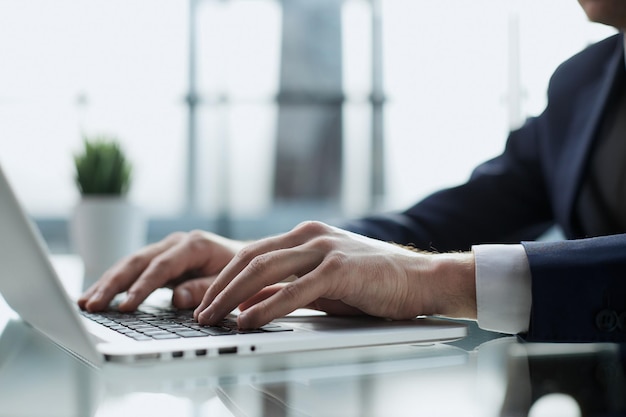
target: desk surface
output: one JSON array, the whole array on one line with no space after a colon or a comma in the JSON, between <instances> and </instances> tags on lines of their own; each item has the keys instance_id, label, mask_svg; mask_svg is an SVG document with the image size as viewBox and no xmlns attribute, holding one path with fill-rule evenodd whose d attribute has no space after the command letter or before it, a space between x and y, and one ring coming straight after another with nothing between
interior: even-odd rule
<instances>
[{"instance_id":1,"label":"desk surface","mask_svg":"<svg viewBox=\"0 0 626 417\"><path fill-rule=\"evenodd\" d=\"M0 416L152 416L409 416L481 416L520 415L518 409L527 409L533 400L535 389L526 356L528 349L514 338L483 332L471 325L468 338L452 344L436 344L428 346L395 346L338 350L245 358L225 358L218 361L193 361L137 366L107 365L97 370L77 360L22 322L0 301ZM620 375L610 375L598 385L597 369L608 366L615 368L615 347L606 345L569 348L561 345L556 357L585 359L595 367L595 385L608 388L595 394L606 404L613 394L623 398L623 380ZM549 407L557 407L563 415L576 415L575 403L553 395L552 402L533 415L554 415ZM64 275L73 268L66 259L60 258L54 262ZM554 387L554 376L559 374L558 361L550 360L549 376ZM80 282L68 277L66 283L70 292L79 290ZM553 344L538 357L554 358ZM620 410L620 402L611 400L613 409ZM561 366L571 369L573 364L566 360ZM568 405L574 405L570 414L564 413Z\"/></svg>"}]
</instances>

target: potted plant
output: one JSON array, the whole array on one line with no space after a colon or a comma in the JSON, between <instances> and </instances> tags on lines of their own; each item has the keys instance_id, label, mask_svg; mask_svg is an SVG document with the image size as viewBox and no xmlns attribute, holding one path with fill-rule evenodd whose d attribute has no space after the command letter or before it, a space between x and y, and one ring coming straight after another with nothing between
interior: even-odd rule
<instances>
[{"instance_id":1,"label":"potted plant","mask_svg":"<svg viewBox=\"0 0 626 417\"><path fill-rule=\"evenodd\" d=\"M82 258L84 265L84 276L83 289L87 288L118 260L134 251L144 244L145 234L145 224L137 207L130 202L127 197L132 178L132 167L117 139L112 136L99 135L92 137L84 137L82 150L74 155L75 181L81 197L75 208L70 225L70 232L75 250Z\"/></svg>"},{"instance_id":2,"label":"potted plant","mask_svg":"<svg viewBox=\"0 0 626 417\"><path fill-rule=\"evenodd\" d=\"M112 137L98 136L91 139L84 137L84 149L79 153L74 155L74 162L76 170L76 184L82 196L125 196L130 188L132 168L117 140Z\"/></svg>"}]
</instances>

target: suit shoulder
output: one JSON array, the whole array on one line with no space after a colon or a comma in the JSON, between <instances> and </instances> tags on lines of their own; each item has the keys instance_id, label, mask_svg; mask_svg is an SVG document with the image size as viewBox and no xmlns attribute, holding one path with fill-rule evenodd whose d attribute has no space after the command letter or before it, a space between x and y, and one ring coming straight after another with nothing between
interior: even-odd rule
<instances>
[{"instance_id":1,"label":"suit shoulder","mask_svg":"<svg viewBox=\"0 0 626 417\"><path fill-rule=\"evenodd\" d=\"M582 85L587 82L596 80L603 76L606 66L616 54L621 54L623 49L623 38L621 34L617 34L587 47L558 66L551 78L549 89L550 94L557 92L561 88L569 88Z\"/></svg>"}]
</instances>

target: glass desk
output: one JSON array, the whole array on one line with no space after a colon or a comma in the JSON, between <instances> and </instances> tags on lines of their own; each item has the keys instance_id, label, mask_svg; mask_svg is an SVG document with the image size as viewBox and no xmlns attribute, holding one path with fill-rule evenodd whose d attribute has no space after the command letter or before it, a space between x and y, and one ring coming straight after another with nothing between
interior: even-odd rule
<instances>
[{"instance_id":1,"label":"glass desk","mask_svg":"<svg viewBox=\"0 0 626 417\"><path fill-rule=\"evenodd\" d=\"M471 325L469 337L451 344L411 345L322 351L237 358L222 357L218 360L189 360L151 365L122 365L108 364L97 370L74 358L17 318L2 301L0 307L0 416L152 416L398 416L526 416L530 408L532 416L626 415L626 391L618 347L614 345L532 345L520 343L516 338L484 332ZM560 391L571 396L554 395Z\"/></svg>"}]
</instances>

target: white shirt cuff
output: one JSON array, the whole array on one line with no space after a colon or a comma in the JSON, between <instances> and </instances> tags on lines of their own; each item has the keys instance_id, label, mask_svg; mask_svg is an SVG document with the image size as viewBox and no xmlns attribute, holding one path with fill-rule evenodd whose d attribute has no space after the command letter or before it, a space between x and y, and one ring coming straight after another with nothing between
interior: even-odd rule
<instances>
[{"instance_id":1,"label":"white shirt cuff","mask_svg":"<svg viewBox=\"0 0 626 417\"><path fill-rule=\"evenodd\" d=\"M503 333L515 334L528 331L532 301L530 269L526 253L522 245L498 245L478 245L471 247L475 257L476 273L477 319L480 328Z\"/></svg>"}]
</instances>

